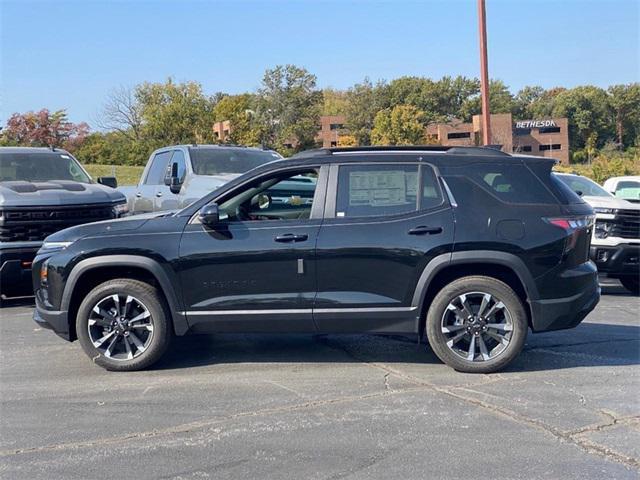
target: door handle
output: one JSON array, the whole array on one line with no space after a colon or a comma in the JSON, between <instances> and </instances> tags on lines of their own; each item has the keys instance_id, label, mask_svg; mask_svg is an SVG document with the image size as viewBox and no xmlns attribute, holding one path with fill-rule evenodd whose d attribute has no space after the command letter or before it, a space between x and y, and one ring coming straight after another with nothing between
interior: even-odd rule
<instances>
[{"instance_id":1,"label":"door handle","mask_svg":"<svg viewBox=\"0 0 640 480\"><path fill-rule=\"evenodd\" d=\"M137 192L136 195L137 198L141 198L142 197L142 193L141 192Z\"/></svg>"},{"instance_id":2,"label":"door handle","mask_svg":"<svg viewBox=\"0 0 640 480\"><path fill-rule=\"evenodd\" d=\"M276 236L274 240L277 242L285 243L290 242L294 242L305 241L308 239L308 235L305 234L297 235L290 233Z\"/></svg>"},{"instance_id":3,"label":"door handle","mask_svg":"<svg viewBox=\"0 0 640 480\"><path fill-rule=\"evenodd\" d=\"M162 195L162 192L156 192L156 197L162 197L163 193Z\"/></svg>"},{"instance_id":4,"label":"door handle","mask_svg":"<svg viewBox=\"0 0 640 480\"><path fill-rule=\"evenodd\" d=\"M411 235L422 235L429 234L429 235L442 233L443 229L441 227L418 226L411 229L407 232Z\"/></svg>"}]
</instances>

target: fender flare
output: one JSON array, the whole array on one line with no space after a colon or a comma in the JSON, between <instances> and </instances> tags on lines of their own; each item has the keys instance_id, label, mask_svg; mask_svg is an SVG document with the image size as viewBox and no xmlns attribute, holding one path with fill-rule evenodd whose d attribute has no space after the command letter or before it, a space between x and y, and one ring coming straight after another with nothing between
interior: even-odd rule
<instances>
[{"instance_id":1,"label":"fender flare","mask_svg":"<svg viewBox=\"0 0 640 480\"><path fill-rule=\"evenodd\" d=\"M83 260L73 267L65 285L61 302L61 309L65 311L69 310L72 295L78 281L82 275L96 268L107 266L127 266L141 268L150 273L157 281L167 300L175 332L178 335L183 335L189 328L186 317L182 312L181 303L177 295L173 284L159 262L151 258L133 255L104 255Z\"/></svg>"},{"instance_id":2,"label":"fender flare","mask_svg":"<svg viewBox=\"0 0 640 480\"><path fill-rule=\"evenodd\" d=\"M439 272L448 267L469 264L486 263L499 265L507 267L514 271L517 276L524 287L527 297L528 303L539 298L538 291L534 279L525 264L520 258L513 254L505 252L488 250L475 250L473 251L454 252L439 255L434 258L427 264L418 280L412 300L412 306L421 308L424 302L427 292L432 281Z\"/></svg>"}]
</instances>

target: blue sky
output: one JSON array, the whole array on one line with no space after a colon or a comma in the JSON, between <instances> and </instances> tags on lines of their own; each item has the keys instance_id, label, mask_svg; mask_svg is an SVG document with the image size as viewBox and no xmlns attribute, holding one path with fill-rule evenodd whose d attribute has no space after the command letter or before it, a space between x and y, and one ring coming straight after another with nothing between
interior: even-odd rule
<instances>
[{"instance_id":1,"label":"blue sky","mask_svg":"<svg viewBox=\"0 0 640 480\"><path fill-rule=\"evenodd\" d=\"M14 111L66 108L72 120L94 122L109 90L120 85L131 86L144 81L161 81L172 75L175 79L201 81L206 93L251 91L257 88L266 68L290 62L305 67L318 76L319 87L345 88L367 76L374 80L410 75L437 77L448 75L478 76L476 0L420 1L324 1L320 0L204 1L177 0L137 1L50 0L45 2L0 0L1 32L1 85L0 124ZM522 86L536 84L546 87L591 84L603 86L640 80L640 0L487 0L490 77L502 79L515 91Z\"/></svg>"}]
</instances>

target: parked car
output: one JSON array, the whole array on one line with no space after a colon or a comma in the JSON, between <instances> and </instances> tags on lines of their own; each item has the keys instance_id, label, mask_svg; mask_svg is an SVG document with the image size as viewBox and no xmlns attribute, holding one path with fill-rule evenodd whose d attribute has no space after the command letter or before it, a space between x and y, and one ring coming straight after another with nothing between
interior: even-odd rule
<instances>
[{"instance_id":1,"label":"parked car","mask_svg":"<svg viewBox=\"0 0 640 480\"><path fill-rule=\"evenodd\" d=\"M130 213L134 214L173 210L183 208L243 173L262 164L282 158L276 151L239 146L219 145L177 145L158 149L152 153L137 186L119 188L127 196Z\"/></svg>"},{"instance_id":2,"label":"parked car","mask_svg":"<svg viewBox=\"0 0 640 480\"><path fill-rule=\"evenodd\" d=\"M597 266L600 273L604 276L619 279L625 288L636 295L640 294L640 204L635 204L614 196L596 183L586 177L570 174L554 174L595 209L596 219L591 241L590 256Z\"/></svg>"},{"instance_id":3,"label":"parked car","mask_svg":"<svg viewBox=\"0 0 640 480\"><path fill-rule=\"evenodd\" d=\"M154 364L168 348L173 334L216 332L393 333L425 335L437 356L458 371L491 373L508 365L521 351L529 328L536 332L575 327L596 305L600 296L596 267L588 257L594 210L550 173L555 160L512 155L485 148L444 147L319 149L264 165L228 183L179 212L140 216L72 228L49 236L35 260L33 280L36 291L35 321L70 341L77 339L93 362L111 370L136 370ZM296 178L316 179L288 193L292 199L309 196L308 185L313 185L312 201L273 202L282 183L296 184Z\"/></svg>"},{"instance_id":4,"label":"parked car","mask_svg":"<svg viewBox=\"0 0 640 480\"><path fill-rule=\"evenodd\" d=\"M604 185L604 189L616 197L635 203L640 203L640 176L622 176L620 177L613 177L605 181Z\"/></svg>"},{"instance_id":5,"label":"parked car","mask_svg":"<svg viewBox=\"0 0 640 480\"><path fill-rule=\"evenodd\" d=\"M12 297L32 295L31 272L32 261L46 236L68 227L93 221L117 218L126 212L126 198L114 189L116 182L114 177L99 177L96 185L87 173L71 154L61 149L0 147L0 300Z\"/></svg>"}]
</instances>

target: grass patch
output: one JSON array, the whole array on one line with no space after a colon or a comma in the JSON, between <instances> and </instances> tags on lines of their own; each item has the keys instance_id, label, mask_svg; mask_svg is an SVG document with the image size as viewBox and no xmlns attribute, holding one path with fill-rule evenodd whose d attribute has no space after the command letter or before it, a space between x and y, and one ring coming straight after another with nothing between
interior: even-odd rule
<instances>
[{"instance_id":1,"label":"grass patch","mask_svg":"<svg viewBox=\"0 0 640 480\"><path fill-rule=\"evenodd\" d=\"M118 186L137 185L144 169L143 166L110 165L90 164L85 164L84 167L87 170L94 180L101 176L115 176L118 182Z\"/></svg>"}]
</instances>

